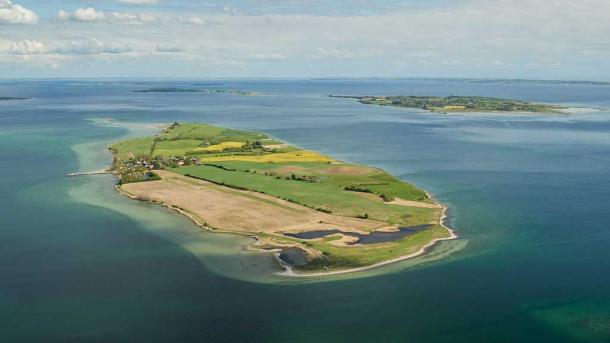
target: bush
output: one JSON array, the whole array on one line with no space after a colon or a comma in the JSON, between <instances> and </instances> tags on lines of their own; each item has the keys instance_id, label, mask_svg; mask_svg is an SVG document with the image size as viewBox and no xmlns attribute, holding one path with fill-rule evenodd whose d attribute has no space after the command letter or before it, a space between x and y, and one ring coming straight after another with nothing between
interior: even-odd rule
<instances>
[{"instance_id":1,"label":"bush","mask_svg":"<svg viewBox=\"0 0 610 343\"><path fill-rule=\"evenodd\" d=\"M161 180L161 177L157 174L153 172L148 172L146 175L146 180L149 181Z\"/></svg>"},{"instance_id":2,"label":"bush","mask_svg":"<svg viewBox=\"0 0 610 343\"><path fill-rule=\"evenodd\" d=\"M362 192L367 193L371 193L373 192L369 189L365 187L362 187L358 185L349 185L342 188L347 191Z\"/></svg>"},{"instance_id":3,"label":"bush","mask_svg":"<svg viewBox=\"0 0 610 343\"><path fill-rule=\"evenodd\" d=\"M382 195L380 195L384 202L390 202L395 200L395 197L392 195L380 194Z\"/></svg>"}]
</instances>

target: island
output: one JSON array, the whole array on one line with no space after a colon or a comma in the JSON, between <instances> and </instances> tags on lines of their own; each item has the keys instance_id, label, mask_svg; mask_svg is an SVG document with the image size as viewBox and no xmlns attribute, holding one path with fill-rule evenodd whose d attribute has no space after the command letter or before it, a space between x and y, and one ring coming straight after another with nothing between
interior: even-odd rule
<instances>
[{"instance_id":1,"label":"island","mask_svg":"<svg viewBox=\"0 0 610 343\"><path fill-rule=\"evenodd\" d=\"M256 92L243 91L239 90L223 89L210 89L188 88L164 87L159 88L151 88L139 90L134 90L134 92L139 93L195 93L218 94L222 94L222 93L234 95L256 95Z\"/></svg>"},{"instance_id":2,"label":"island","mask_svg":"<svg viewBox=\"0 0 610 343\"><path fill-rule=\"evenodd\" d=\"M438 113L459 112L507 112L530 113L543 113L554 114L565 113L560 111L563 108L559 106L523 101L490 97L470 96L449 96L445 97L433 96L352 96L330 95L330 97L341 98L348 98L357 99L360 103L372 105L389 106L420 109Z\"/></svg>"},{"instance_id":3,"label":"island","mask_svg":"<svg viewBox=\"0 0 610 343\"><path fill-rule=\"evenodd\" d=\"M610 85L609 81L576 80L547 80L525 79L483 79L461 78L417 78L413 80L430 80L444 82L470 83L499 84L521 84L544 85L574 85L597 86L606 86Z\"/></svg>"},{"instance_id":4,"label":"island","mask_svg":"<svg viewBox=\"0 0 610 343\"><path fill-rule=\"evenodd\" d=\"M0 101L20 100L29 100L32 98L20 97L14 97L0 96Z\"/></svg>"},{"instance_id":5,"label":"island","mask_svg":"<svg viewBox=\"0 0 610 343\"><path fill-rule=\"evenodd\" d=\"M125 140L108 146L114 155L112 170L118 179L116 189L131 198L160 204L179 212L207 230L252 236L257 241L248 248L275 252L287 275L325 275L364 270L421 255L437 242L456 238L454 232L444 224L445 207L433 200L428 193L377 168L337 160L319 153L290 145L259 132L246 131L196 123L174 123L155 136Z\"/></svg>"}]
</instances>

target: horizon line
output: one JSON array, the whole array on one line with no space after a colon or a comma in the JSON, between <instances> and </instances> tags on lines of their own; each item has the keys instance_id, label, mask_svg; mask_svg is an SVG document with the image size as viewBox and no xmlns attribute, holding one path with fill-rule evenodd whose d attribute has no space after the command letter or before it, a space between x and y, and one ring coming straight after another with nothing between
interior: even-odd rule
<instances>
[{"instance_id":1,"label":"horizon line","mask_svg":"<svg viewBox=\"0 0 610 343\"><path fill-rule=\"evenodd\" d=\"M297 76L279 77L200 77L172 76L127 76L123 77L119 76L111 76L105 77L93 76L85 77L25 77L21 78L9 77L0 77L1 81L25 81L48 80L54 80L58 81L65 80L153 80L157 81L168 80L298 80L302 81L313 80L420 80L475 81L501 81L524 82L550 82L591 83L610 84L610 79L589 79L567 78L516 78L494 77L394 77L370 76L336 76L314 77Z\"/></svg>"}]
</instances>

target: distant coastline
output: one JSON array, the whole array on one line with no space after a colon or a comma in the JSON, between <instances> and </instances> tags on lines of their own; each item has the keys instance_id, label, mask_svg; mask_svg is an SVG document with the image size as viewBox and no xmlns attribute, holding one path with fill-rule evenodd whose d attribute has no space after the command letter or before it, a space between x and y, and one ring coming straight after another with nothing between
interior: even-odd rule
<instances>
[{"instance_id":1,"label":"distant coastline","mask_svg":"<svg viewBox=\"0 0 610 343\"><path fill-rule=\"evenodd\" d=\"M22 97L12 97L2 96L1 98L0 96L0 101L4 101L19 100L29 100L32 98Z\"/></svg>"},{"instance_id":2,"label":"distant coastline","mask_svg":"<svg viewBox=\"0 0 610 343\"><path fill-rule=\"evenodd\" d=\"M154 87L156 88L151 88L139 90L135 90L132 92L139 93L196 93L215 94L219 94L244 95L256 95L256 93L254 92L245 91L219 88L220 89L209 89L189 88L167 87Z\"/></svg>"},{"instance_id":3,"label":"distant coastline","mask_svg":"<svg viewBox=\"0 0 610 343\"><path fill-rule=\"evenodd\" d=\"M560 106L524 101L491 97L473 96L424 96L402 95L379 96L373 95L362 96L342 95L331 95L328 97L335 98L357 99L361 104L419 109L437 113L474 112L501 113L536 113L559 114L566 114L566 112L562 112L565 108Z\"/></svg>"},{"instance_id":4,"label":"distant coastline","mask_svg":"<svg viewBox=\"0 0 610 343\"><path fill-rule=\"evenodd\" d=\"M435 79L436 81L453 82L478 83L487 83L510 84L544 84L567 85L582 85L605 86L610 86L610 81L603 81L581 80L547 80L525 79L465 79L459 78Z\"/></svg>"},{"instance_id":5,"label":"distant coastline","mask_svg":"<svg viewBox=\"0 0 610 343\"><path fill-rule=\"evenodd\" d=\"M598 80L564 80L542 79L522 79L480 78L448 78L426 77L399 78L383 77L366 77L352 78L348 77L340 78L342 77L335 78L328 77L324 78L313 78L312 80L326 81L339 80L393 80L422 81L448 82L459 83L472 83L495 84L526 84L541 85L545 84L556 85L581 85L604 86L610 86L610 81Z\"/></svg>"}]
</instances>

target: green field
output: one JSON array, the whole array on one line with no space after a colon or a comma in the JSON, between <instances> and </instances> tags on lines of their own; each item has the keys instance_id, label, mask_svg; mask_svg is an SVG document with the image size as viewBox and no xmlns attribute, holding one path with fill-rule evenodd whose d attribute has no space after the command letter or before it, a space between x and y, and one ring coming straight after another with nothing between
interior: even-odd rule
<instances>
[{"instance_id":1,"label":"green field","mask_svg":"<svg viewBox=\"0 0 610 343\"><path fill-rule=\"evenodd\" d=\"M322 252L325 258L312 261L310 264L296 268L305 271L330 270L336 270L362 267L386 261L397 257L411 254L417 251L432 240L447 237L447 229L439 225L433 225L432 227L409 236L401 240L389 243L367 245L356 248L352 247L340 247L329 244L332 240L337 239L337 236L328 236L320 240L301 240L289 237L280 237L259 232L259 236L268 238L278 242L293 243L298 243L312 247Z\"/></svg>"},{"instance_id":2,"label":"green field","mask_svg":"<svg viewBox=\"0 0 610 343\"><path fill-rule=\"evenodd\" d=\"M187 150L195 149L201 146L201 141L194 139L181 139L179 140L164 140L158 141L155 145L154 150L152 150L152 155L167 156L172 156L184 154Z\"/></svg>"},{"instance_id":3,"label":"green field","mask_svg":"<svg viewBox=\"0 0 610 343\"><path fill-rule=\"evenodd\" d=\"M211 144L216 144L229 141L244 142L251 142L263 139L268 139L269 137L261 133L224 128L202 124L190 124L182 124L164 132L157 136L156 139L160 141L185 140L198 140L203 142L207 141Z\"/></svg>"},{"instance_id":4,"label":"green field","mask_svg":"<svg viewBox=\"0 0 610 343\"><path fill-rule=\"evenodd\" d=\"M377 168L356 164L345 163L317 153L286 145L262 133L223 128L202 124L181 124L175 123L155 137L128 140L114 144L110 147L115 153L115 170L119 177L127 179L131 182L154 180L155 178L142 177L143 173L156 169L162 169L232 188L254 191L282 199L333 215L371 219L402 227L409 227L427 224L432 226L395 241L368 245L344 246L330 244L339 236L330 235L319 239L305 240L288 237L280 233L274 234L259 232L259 236L274 245L290 244L317 250L325 258L318 258L299 268L305 270L338 269L364 266L413 253L432 240L449 236L447 230L440 225L441 208L435 205L425 192ZM397 204L400 201L412 201L415 205Z\"/></svg>"},{"instance_id":5,"label":"green field","mask_svg":"<svg viewBox=\"0 0 610 343\"><path fill-rule=\"evenodd\" d=\"M368 171L363 175L357 175L342 173L327 173L328 170L337 167L337 164L319 163L287 162L285 163L258 163L239 161L225 161L216 163L230 169L243 170L255 170L259 172L273 172L282 175L289 175L293 173L318 176L322 182L334 185L341 188L352 185L359 185L372 191L377 194L387 194L407 200L431 202L426 193L414 186L398 179L382 170L360 165L341 163L341 167L355 168L359 170ZM291 172L290 167L299 167L304 169Z\"/></svg>"},{"instance_id":6,"label":"green field","mask_svg":"<svg viewBox=\"0 0 610 343\"><path fill-rule=\"evenodd\" d=\"M153 138L138 138L119 142L114 144L109 147L111 150L115 152L115 158L119 160L125 161L131 157L140 156L150 156L154 140Z\"/></svg>"},{"instance_id":7,"label":"green field","mask_svg":"<svg viewBox=\"0 0 610 343\"><path fill-rule=\"evenodd\" d=\"M336 214L355 217L367 213L369 218L385 221L391 224L398 224L406 226L412 226L423 223L433 222L438 215L439 210L435 209L408 207L387 204L379 197L366 197L361 194L344 190L342 185L348 183L349 178L329 178L317 183L308 182L278 178L257 172L228 171L220 168L209 166L190 166L170 169L178 173L232 186L236 186L258 191L281 198L290 200L309 207L327 209ZM257 166L250 166L252 171ZM361 177L356 180L360 181L365 179ZM398 194L401 189L397 188Z\"/></svg>"}]
</instances>

